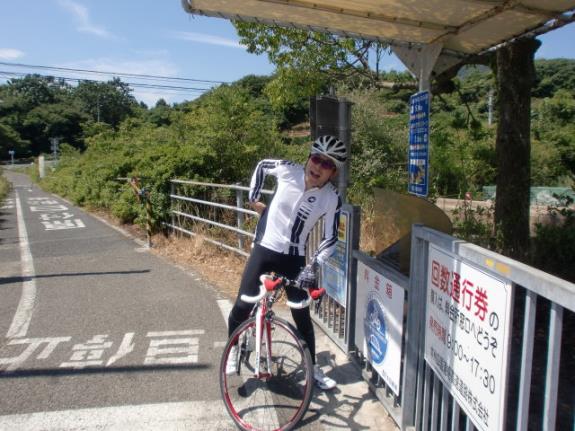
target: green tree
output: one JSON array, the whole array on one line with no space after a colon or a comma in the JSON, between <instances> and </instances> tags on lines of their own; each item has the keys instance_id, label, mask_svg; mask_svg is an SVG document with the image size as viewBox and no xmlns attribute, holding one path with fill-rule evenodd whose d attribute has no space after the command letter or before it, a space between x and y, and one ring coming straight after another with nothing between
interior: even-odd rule
<instances>
[{"instance_id":1,"label":"green tree","mask_svg":"<svg viewBox=\"0 0 575 431\"><path fill-rule=\"evenodd\" d=\"M575 91L575 60L571 59L554 59L544 60L536 60L535 65L537 76L536 82L533 91L533 96L542 98L547 97L551 97L560 89L564 89L569 91L573 95Z\"/></svg>"},{"instance_id":2,"label":"green tree","mask_svg":"<svg viewBox=\"0 0 575 431\"><path fill-rule=\"evenodd\" d=\"M166 101L162 98L157 101L155 106L147 111L145 116L146 120L158 126L164 126L168 125L172 122L170 118L172 111L172 109Z\"/></svg>"},{"instance_id":3,"label":"green tree","mask_svg":"<svg viewBox=\"0 0 575 431\"><path fill-rule=\"evenodd\" d=\"M22 124L21 134L32 142L30 149L33 154L38 154L42 152L48 153L51 151L50 144L50 138L59 138L61 142L66 142L75 147L80 147L83 145L82 136L82 122L88 118L70 105L64 103L41 104L28 112Z\"/></svg>"},{"instance_id":4,"label":"green tree","mask_svg":"<svg viewBox=\"0 0 575 431\"><path fill-rule=\"evenodd\" d=\"M20 109L28 110L33 108L42 104L49 104L58 102L65 95L69 92L70 88L63 80L49 76L47 77L34 74L35 75L28 75L23 78L13 79L9 80L7 85L6 94L13 97L12 103L17 99L19 103L18 105Z\"/></svg>"},{"instance_id":5,"label":"green tree","mask_svg":"<svg viewBox=\"0 0 575 431\"><path fill-rule=\"evenodd\" d=\"M28 151L29 142L22 140L17 132L8 125L2 124L0 121L0 159L10 159L9 151L15 151L15 157L17 158L26 155Z\"/></svg>"},{"instance_id":6,"label":"green tree","mask_svg":"<svg viewBox=\"0 0 575 431\"><path fill-rule=\"evenodd\" d=\"M61 80L50 77L44 77L37 75L29 75L20 79L10 80L2 92L2 102L0 106L0 122L19 136L20 155L36 155L42 152L50 151L49 137L58 137L75 145L80 145L81 137L81 131L80 122L85 118L70 104L70 87Z\"/></svg>"},{"instance_id":7,"label":"green tree","mask_svg":"<svg viewBox=\"0 0 575 431\"><path fill-rule=\"evenodd\" d=\"M519 40L496 51L498 108L499 114L496 143L497 170L495 212L495 224L502 241L502 253L524 261L529 252L529 223L531 164L530 156L531 152L530 128L531 124L531 92L535 79L534 55L541 42L533 38Z\"/></svg>"},{"instance_id":8,"label":"green tree","mask_svg":"<svg viewBox=\"0 0 575 431\"><path fill-rule=\"evenodd\" d=\"M222 182L233 181L246 178L259 158L267 156L277 157L280 152L278 148L279 137L274 119L261 110L259 105L250 95L249 90L241 87L221 86L210 93L209 97L205 97L186 115L184 120L187 127L187 139L204 153L204 159L211 170L210 175Z\"/></svg>"},{"instance_id":9,"label":"green tree","mask_svg":"<svg viewBox=\"0 0 575 431\"><path fill-rule=\"evenodd\" d=\"M100 122L105 122L116 129L122 121L131 116L138 107L136 100L131 94L131 90L128 84L124 83L118 77L106 82L83 81L73 90L73 96L78 102L81 109L91 117L93 121Z\"/></svg>"},{"instance_id":10,"label":"green tree","mask_svg":"<svg viewBox=\"0 0 575 431\"><path fill-rule=\"evenodd\" d=\"M234 22L235 26L241 39L241 43L247 46L249 52L257 54L266 54L271 62L277 67L277 73L266 89L267 94L274 106L290 105L326 90L328 86L343 81L352 81L359 76L375 85L380 81L379 69L386 46L378 42L361 40L290 28L284 28L244 22Z\"/></svg>"}]
</instances>

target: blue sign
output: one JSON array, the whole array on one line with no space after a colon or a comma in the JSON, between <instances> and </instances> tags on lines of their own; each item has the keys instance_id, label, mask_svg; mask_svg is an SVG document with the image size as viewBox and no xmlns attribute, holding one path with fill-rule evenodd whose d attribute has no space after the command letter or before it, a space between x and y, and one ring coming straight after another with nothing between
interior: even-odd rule
<instances>
[{"instance_id":1,"label":"blue sign","mask_svg":"<svg viewBox=\"0 0 575 431\"><path fill-rule=\"evenodd\" d=\"M388 344L387 327L384 311L382 306L376 296L372 296L368 301L367 305L366 316L364 323L364 329L365 339L367 343L369 358L372 362L378 365L382 364L386 356Z\"/></svg>"},{"instance_id":2,"label":"blue sign","mask_svg":"<svg viewBox=\"0 0 575 431\"><path fill-rule=\"evenodd\" d=\"M429 92L425 91L411 95L410 102L409 135L409 152L408 171L409 175L408 192L420 196L428 196L428 190L429 138L429 114L430 96Z\"/></svg>"},{"instance_id":3,"label":"blue sign","mask_svg":"<svg viewBox=\"0 0 575 431\"><path fill-rule=\"evenodd\" d=\"M334 252L322 266L321 271L321 281L322 285L326 290L327 294L342 306L346 308L347 300L347 283L348 263L350 251L349 236L348 229L351 227L349 223L350 217L348 211L342 210L340 216L340 221L338 233L338 240Z\"/></svg>"}]
</instances>

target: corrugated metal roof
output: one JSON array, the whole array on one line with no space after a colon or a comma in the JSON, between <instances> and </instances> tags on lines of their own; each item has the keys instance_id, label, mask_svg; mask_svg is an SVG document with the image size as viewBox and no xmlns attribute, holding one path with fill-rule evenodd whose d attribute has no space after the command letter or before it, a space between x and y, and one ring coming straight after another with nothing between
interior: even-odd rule
<instances>
[{"instance_id":1,"label":"corrugated metal roof","mask_svg":"<svg viewBox=\"0 0 575 431\"><path fill-rule=\"evenodd\" d=\"M575 0L430 0L424 1L406 0L195 0L181 0L185 10L191 13L225 18L233 20L253 21L284 26L301 28L380 41L397 45L442 43L444 50L463 55L477 54L497 45L547 25L551 28L573 20Z\"/></svg>"}]
</instances>

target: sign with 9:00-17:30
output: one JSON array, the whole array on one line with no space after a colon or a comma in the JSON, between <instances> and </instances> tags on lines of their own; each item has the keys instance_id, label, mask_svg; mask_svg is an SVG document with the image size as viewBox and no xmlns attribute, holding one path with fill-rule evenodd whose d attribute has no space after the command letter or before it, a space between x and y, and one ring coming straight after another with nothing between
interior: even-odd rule
<instances>
[{"instance_id":1,"label":"sign with 9:00-17:30","mask_svg":"<svg viewBox=\"0 0 575 431\"><path fill-rule=\"evenodd\" d=\"M425 330L425 359L478 429L483 430L503 430L504 407L507 379L511 316L512 290L511 284L466 263L430 244L427 280L427 296Z\"/></svg>"}]
</instances>

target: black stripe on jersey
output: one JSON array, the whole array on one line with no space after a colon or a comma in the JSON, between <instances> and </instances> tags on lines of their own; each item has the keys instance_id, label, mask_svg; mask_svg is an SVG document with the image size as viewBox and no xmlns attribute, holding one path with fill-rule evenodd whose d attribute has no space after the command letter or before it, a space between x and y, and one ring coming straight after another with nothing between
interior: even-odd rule
<instances>
[{"instance_id":1,"label":"black stripe on jersey","mask_svg":"<svg viewBox=\"0 0 575 431\"><path fill-rule=\"evenodd\" d=\"M265 180L265 169L272 169L276 166L276 162L263 160L258 165L256 168L257 174L256 178L256 182L253 189L249 192L249 200L254 201L256 196L259 197L262 188Z\"/></svg>"},{"instance_id":2,"label":"black stripe on jersey","mask_svg":"<svg viewBox=\"0 0 575 431\"><path fill-rule=\"evenodd\" d=\"M301 207L298 211L296 218L292 227L290 242L292 244L299 244L300 242L299 240L302 232L305 225L305 221L309 218L310 210ZM290 248L290 254L292 254L292 250L296 255L298 252L298 247L291 245Z\"/></svg>"},{"instance_id":3,"label":"black stripe on jersey","mask_svg":"<svg viewBox=\"0 0 575 431\"><path fill-rule=\"evenodd\" d=\"M256 228L254 242L259 244L265 233L266 228L267 226L268 208L267 205L263 212L258 221Z\"/></svg>"},{"instance_id":4,"label":"black stripe on jersey","mask_svg":"<svg viewBox=\"0 0 575 431\"><path fill-rule=\"evenodd\" d=\"M338 203L334 217L334 221L332 227L332 231L331 240L321 243L320 246L316 252L316 255L335 244L337 242L338 236L339 221L341 209L341 198L338 197Z\"/></svg>"}]
</instances>

